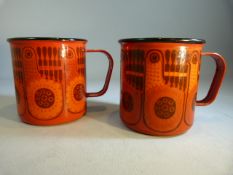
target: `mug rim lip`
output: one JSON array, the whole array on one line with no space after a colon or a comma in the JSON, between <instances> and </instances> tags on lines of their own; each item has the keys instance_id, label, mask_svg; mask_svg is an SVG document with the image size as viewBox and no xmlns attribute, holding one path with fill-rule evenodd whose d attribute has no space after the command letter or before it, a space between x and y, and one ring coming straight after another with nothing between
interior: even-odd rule
<instances>
[{"instance_id":1,"label":"mug rim lip","mask_svg":"<svg viewBox=\"0 0 233 175\"><path fill-rule=\"evenodd\" d=\"M179 43L196 44L203 44L207 42L203 39L189 38L176 38L160 37L150 37L148 38L127 38L121 39L120 38L119 43L130 42L138 42L136 43L143 42L153 42L160 43L158 42L165 43Z\"/></svg>"},{"instance_id":2,"label":"mug rim lip","mask_svg":"<svg viewBox=\"0 0 233 175\"><path fill-rule=\"evenodd\" d=\"M47 40L50 41L48 40L53 41L82 41L87 42L87 40L86 39L78 38L74 38L58 37L14 37L12 38L8 38L7 40L8 42L15 41L25 40L36 41L43 41Z\"/></svg>"}]
</instances>

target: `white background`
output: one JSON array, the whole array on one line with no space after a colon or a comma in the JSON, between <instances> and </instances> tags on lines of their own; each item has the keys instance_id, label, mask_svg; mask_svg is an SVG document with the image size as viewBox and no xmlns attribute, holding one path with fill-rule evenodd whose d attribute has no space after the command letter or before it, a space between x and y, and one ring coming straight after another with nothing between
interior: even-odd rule
<instances>
[{"instance_id":1,"label":"white background","mask_svg":"<svg viewBox=\"0 0 233 175\"><path fill-rule=\"evenodd\" d=\"M88 39L88 43L87 48L100 48L108 50L114 58L115 63L113 79L119 81L120 46L118 40L122 38L135 37L184 37L201 38L207 41L204 51L214 51L223 55L226 59L229 67L227 76L232 78L233 72L231 68L233 65L233 0L140 0L126 0L122 1L104 0L28 0L0 0L0 79L12 80L11 60L8 43L5 41L9 37L44 36L59 37L78 37ZM87 71L89 80L103 80L105 75L107 61L102 55L96 54L88 54L88 66ZM202 77L208 78L212 76L214 68L213 60L208 59L203 61L202 70Z\"/></svg>"}]
</instances>

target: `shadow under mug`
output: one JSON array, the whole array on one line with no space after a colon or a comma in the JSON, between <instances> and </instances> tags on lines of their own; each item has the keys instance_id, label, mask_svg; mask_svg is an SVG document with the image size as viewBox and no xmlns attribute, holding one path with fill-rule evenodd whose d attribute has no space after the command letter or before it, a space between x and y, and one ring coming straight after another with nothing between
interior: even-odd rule
<instances>
[{"instance_id":1,"label":"shadow under mug","mask_svg":"<svg viewBox=\"0 0 233 175\"><path fill-rule=\"evenodd\" d=\"M120 40L121 46L121 90L120 115L123 122L130 128L136 131L147 134L154 135L170 136L180 134L186 131L192 126L193 122L195 106L203 106L208 105L215 100L225 74L226 65L223 57L216 53L206 52L202 52L205 40L185 38L130 38ZM215 74L210 88L206 97L202 100L196 100L199 79L201 60L201 56L209 56L214 59L216 66Z\"/></svg>"},{"instance_id":2,"label":"shadow under mug","mask_svg":"<svg viewBox=\"0 0 233 175\"><path fill-rule=\"evenodd\" d=\"M107 91L111 76L113 67L113 60L110 54L104 50L86 50L85 46L88 40L75 38L66 38L28 37L26 38L9 38L8 41L10 44L11 49L13 70L18 114L23 122L35 125L53 125L72 121L82 117L86 112L86 97L95 97L103 95ZM98 92L86 93L86 53L90 52L99 52L104 54L107 56L109 63L108 70L103 88Z\"/></svg>"}]
</instances>

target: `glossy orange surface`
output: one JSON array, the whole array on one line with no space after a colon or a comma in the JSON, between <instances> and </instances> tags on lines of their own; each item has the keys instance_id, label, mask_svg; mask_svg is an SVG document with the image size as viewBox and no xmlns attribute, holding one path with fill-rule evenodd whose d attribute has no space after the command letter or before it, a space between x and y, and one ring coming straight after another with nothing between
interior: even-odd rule
<instances>
[{"instance_id":1,"label":"glossy orange surface","mask_svg":"<svg viewBox=\"0 0 233 175\"><path fill-rule=\"evenodd\" d=\"M120 41L121 45L121 90L120 113L121 119L127 126L135 131L151 135L170 136L181 134L188 130L193 125L195 106L200 104L201 106L209 104L215 99L223 79L225 72L225 63L223 58L219 55L215 53L202 53L203 43L157 42L134 41L128 40L130 41ZM200 72L201 58L202 54L213 57L217 66L215 76L208 94L207 97L200 101L196 101Z\"/></svg>"},{"instance_id":2,"label":"glossy orange surface","mask_svg":"<svg viewBox=\"0 0 233 175\"><path fill-rule=\"evenodd\" d=\"M85 50L86 40L52 39L43 38L25 39L13 39L15 38L9 40L11 48L12 60L18 113L23 121L24 122L35 125L53 125L68 122L82 117L86 112L86 97L92 97L99 96L105 93L108 87L113 67L113 61L110 54L103 50ZM102 52L109 58L109 68L104 87L101 91L94 93L86 93L86 67L85 63L86 52Z\"/></svg>"}]
</instances>

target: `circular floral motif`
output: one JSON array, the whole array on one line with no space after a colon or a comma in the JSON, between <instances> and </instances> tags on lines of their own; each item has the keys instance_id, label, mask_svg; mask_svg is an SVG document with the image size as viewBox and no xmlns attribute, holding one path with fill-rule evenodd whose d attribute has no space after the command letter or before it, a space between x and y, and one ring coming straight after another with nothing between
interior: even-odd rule
<instances>
[{"instance_id":1,"label":"circular floral motif","mask_svg":"<svg viewBox=\"0 0 233 175\"><path fill-rule=\"evenodd\" d=\"M74 87L73 92L74 98L78 101L80 101L84 96L85 91L84 86L83 84L78 84Z\"/></svg>"},{"instance_id":2,"label":"circular floral motif","mask_svg":"<svg viewBox=\"0 0 233 175\"><path fill-rule=\"evenodd\" d=\"M38 106L42 108L48 108L52 106L54 104L55 100L55 96L53 92L49 89L45 88L42 88L38 89L35 93L35 101Z\"/></svg>"},{"instance_id":3,"label":"circular floral motif","mask_svg":"<svg viewBox=\"0 0 233 175\"><path fill-rule=\"evenodd\" d=\"M69 82L66 89L66 100L68 108L68 111L73 113L77 113L84 112L85 110L86 101L85 92L86 94L85 85L85 80L83 76L76 76L73 80L69 80Z\"/></svg>"},{"instance_id":4,"label":"circular floral motif","mask_svg":"<svg viewBox=\"0 0 233 175\"><path fill-rule=\"evenodd\" d=\"M36 80L29 82L27 89L27 100L31 103L28 103L29 112L31 113L32 117L41 120L48 120L53 119L58 117L61 112L63 108L63 101L62 86L61 84L54 81L53 80L39 79L40 80Z\"/></svg>"},{"instance_id":5,"label":"circular floral motif","mask_svg":"<svg viewBox=\"0 0 233 175\"><path fill-rule=\"evenodd\" d=\"M67 56L66 54L67 58L71 59L74 58L74 53L72 48L69 48L67 51Z\"/></svg>"},{"instance_id":6,"label":"circular floral motif","mask_svg":"<svg viewBox=\"0 0 233 175\"><path fill-rule=\"evenodd\" d=\"M176 110L176 103L172 98L168 97L162 97L158 99L155 104L154 107L155 114L160 118L163 119L167 119L173 116Z\"/></svg>"},{"instance_id":7,"label":"circular floral motif","mask_svg":"<svg viewBox=\"0 0 233 175\"><path fill-rule=\"evenodd\" d=\"M159 54L157 53L152 53L150 56L150 60L152 63L156 63L159 62L160 58Z\"/></svg>"},{"instance_id":8,"label":"circular floral motif","mask_svg":"<svg viewBox=\"0 0 233 175\"><path fill-rule=\"evenodd\" d=\"M133 105L134 107L133 102L133 98L131 94L127 92L124 92L123 95L122 100L124 109L129 112L131 112L133 109Z\"/></svg>"}]
</instances>

